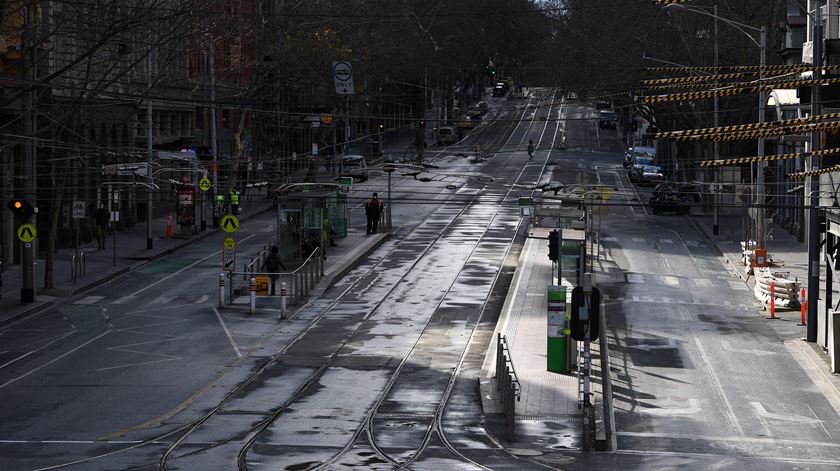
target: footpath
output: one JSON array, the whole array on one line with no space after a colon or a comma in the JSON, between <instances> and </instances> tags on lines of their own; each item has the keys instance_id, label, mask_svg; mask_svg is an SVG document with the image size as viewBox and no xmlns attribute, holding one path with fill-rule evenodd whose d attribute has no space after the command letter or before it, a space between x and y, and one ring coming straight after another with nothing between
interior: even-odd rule
<instances>
[{"instance_id":1,"label":"footpath","mask_svg":"<svg viewBox=\"0 0 840 471\"><path fill-rule=\"evenodd\" d=\"M73 261L78 249L60 249L54 256L53 288L44 289L45 258L37 257L34 262L35 302L23 304L20 300L20 290L22 283L22 274L20 265L6 266L6 270L0 273L0 327L38 313L66 299L88 291L139 268L148 263L176 252L190 245L219 233L219 229L210 228L208 215L208 226L206 231L180 235L176 224L174 238L165 238L168 216L156 218L152 221L153 250L146 250L146 223L138 223L132 228L116 232L116 256L114 256L114 234L107 236L104 250L97 250L96 242L80 245L78 253L84 253L85 263L84 271L73 278ZM386 239L388 234L378 234L367 238L363 231L349 231L347 237L337 240L338 245L328 249L324 265L324 277L313 295L329 287ZM251 188L243 195L239 219L245 221L273 209L273 188L269 186ZM382 156L401 156L413 139L413 130L405 129L386 138ZM364 227L364 215L357 211L351 212L350 226L355 227ZM299 175L287 175L291 181L304 181ZM324 174L317 180L332 181L332 175Z\"/></svg>"}]
</instances>

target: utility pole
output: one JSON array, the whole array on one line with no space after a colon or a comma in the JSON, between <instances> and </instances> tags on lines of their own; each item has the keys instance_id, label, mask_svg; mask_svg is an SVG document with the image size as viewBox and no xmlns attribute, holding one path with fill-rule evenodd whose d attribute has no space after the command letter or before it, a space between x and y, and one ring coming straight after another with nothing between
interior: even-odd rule
<instances>
[{"instance_id":1,"label":"utility pole","mask_svg":"<svg viewBox=\"0 0 840 471\"><path fill-rule=\"evenodd\" d=\"M22 109L22 118L23 134L22 145L23 167L23 195L24 199L31 202L37 210L35 186L32 109L32 91L26 91L21 100ZM28 303L33 303L35 298L34 279L34 251L32 242L21 244L21 265L22 271L21 302ZM31 75L28 70L27 55L30 54L29 45L29 2L25 1L23 5L23 28L21 42L21 74L23 81L23 86L29 87L28 79ZM20 223L31 223L32 216L28 219ZM31 61L34 67L35 61Z\"/></svg>"},{"instance_id":2,"label":"utility pole","mask_svg":"<svg viewBox=\"0 0 840 471\"><path fill-rule=\"evenodd\" d=\"M766 244L765 199L766 197L765 190L765 171L767 164L762 158L765 154L765 137L759 137L758 142L758 151L759 161L757 165L756 187L757 223L757 244L758 248L764 249ZM761 52L760 65L760 76L759 81L762 85L765 77L766 57L766 42L767 30L766 26L761 26L760 33L760 48ZM759 123L765 123L766 99L766 91L762 90L759 94Z\"/></svg>"},{"instance_id":3,"label":"utility pole","mask_svg":"<svg viewBox=\"0 0 840 471\"><path fill-rule=\"evenodd\" d=\"M220 170L219 168L216 117L215 92L215 52L212 37L209 43L209 56L208 60L210 95L210 116L211 146L213 173L212 177L213 197L213 206L214 208L212 222L213 228L218 228L222 209L218 203L219 187L218 189L219 180L218 175Z\"/></svg>"},{"instance_id":4,"label":"utility pole","mask_svg":"<svg viewBox=\"0 0 840 471\"><path fill-rule=\"evenodd\" d=\"M818 305L820 282L820 245L819 222L819 199L820 177L813 174L810 178L810 188L806 188L806 198L810 198L808 209L808 229L807 233L808 247L808 272L806 342L817 342L817 329ZM822 53L821 10L820 2L817 2L814 19L812 43L813 43L812 76L813 84L811 90L811 117L821 114L821 98L820 87L815 81L821 77ZM809 170L814 171L819 170L819 159L814 153L820 149L820 131L814 130L811 135L811 151L808 160L810 161Z\"/></svg>"},{"instance_id":5,"label":"utility pole","mask_svg":"<svg viewBox=\"0 0 840 471\"><path fill-rule=\"evenodd\" d=\"M720 175L719 166L715 166L712 171L714 184L717 185L713 189L713 235L719 235L719 229L720 181ZM716 74L719 61L719 40L718 17L718 7L716 2L714 8L714 63ZM719 128L719 97L715 93L714 100L714 127ZM714 158L716 161L720 159L720 142L716 139L713 144L713 148ZM719 82L716 78L715 83L715 89L719 88Z\"/></svg>"},{"instance_id":6,"label":"utility pole","mask_svg":"<svg viewBox=\"0 0 840 471\"><path fill-rule=\"evenodd\" d=\"M152 222L153 216L153 171L152 167L153 155L153 106L151 97L151 93L153 85L153 74L152 70L154 61L153 56L154 50L151 43L148 50L147 65L148 94L146 114L146 135L147 141L146 145L147 157L147 180L148 184L147 193L146 235L147 241L147 250L153 250Z\"/></svg>"}]
</instances>

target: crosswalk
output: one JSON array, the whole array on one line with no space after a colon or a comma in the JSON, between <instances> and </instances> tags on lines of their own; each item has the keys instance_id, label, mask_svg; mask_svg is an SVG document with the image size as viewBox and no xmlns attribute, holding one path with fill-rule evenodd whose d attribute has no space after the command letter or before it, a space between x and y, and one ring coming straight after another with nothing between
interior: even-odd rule
<instances>
[{"instance_id":1,"label":"crosswalk","mask_svg":"<svg viewBox=\"0 0 840 471\"><path fill-rule=\"evenodd\" d=\"M690 248L698 248L708 245L708 242L697 240L677 240L666 238L662 238L650 239L642 237L633 237L628 240L631 240L633 244L664 246L676 246L681 243ZM603 243L621 243L621 239L619 237L611 236L602 236L599 240Z\"/></svg>"},{"instance_id":2,"label":"crosswalk","mask_svg":"<svg viewBox=\"0 0 840 471\"><path fill-rule=\"evenodd\" d=\"M76 300L71 304L83 306L89 306L99 304L122 305L141 304L145 304L157 306L163 306L173 304L202 304L207 302L211 299L210 295L183 296L178 296L164 295L151 299L138 296L125 296L113 298L108 298L105 296L98 296L90 295Z\"/></svg>"},{"instance_id":3,"label":"crosswalk","mask_svg":"<svg viewBox=\"0 0 840 471\"><path fill-rule=\"evenodd\" d=\"M712 277L697 278L683 277L671 275L646 273L640 273L624 272L625 283L629 284L655 287L672 288L682 289L693 294L697 294L698 288L711 295L713 295L715 289L725 289L737 291L748 291L749 287L743 282L739 280L733 280L723 276L713 276L716 272L706 274Z\"/></svg>"},{"instance_id":4,"label":"crosswalk","mask_svg":"<svg viewBox=\"0 0 840 471\"><path fill-rule=\"evenodd\" d=\"M638 295L626 296L611 296L608 294L602 294L601 297L604 302L613 303L623 303L630 302L643 303L668 304L705 306L720 307L735 309L752 309L756 307L753 303L739 302L721 302L715 298L695 299L675 298L664 296Z\"/></svg>"}]
</instances>

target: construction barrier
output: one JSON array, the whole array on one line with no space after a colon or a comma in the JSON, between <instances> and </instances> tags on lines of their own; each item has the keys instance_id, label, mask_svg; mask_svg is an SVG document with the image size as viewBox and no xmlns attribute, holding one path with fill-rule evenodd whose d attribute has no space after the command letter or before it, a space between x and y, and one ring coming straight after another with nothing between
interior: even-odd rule
<instances>
[{"instance_id":1,"label":"construction barrier","mask_svg":"<svg viewBox=\"0 0 840 471\"><path fill-rule=\"evenodd\" d=\"M796 309L800 307L799 293L801 286L799 282L788 278L789 273L783 272L772 272L769 268L759 267L754 267L754 273L756 282L754 288L754 294L759 301L771 307L771 315L775 315L775 308Z\"/></svg>"}]
</instances>

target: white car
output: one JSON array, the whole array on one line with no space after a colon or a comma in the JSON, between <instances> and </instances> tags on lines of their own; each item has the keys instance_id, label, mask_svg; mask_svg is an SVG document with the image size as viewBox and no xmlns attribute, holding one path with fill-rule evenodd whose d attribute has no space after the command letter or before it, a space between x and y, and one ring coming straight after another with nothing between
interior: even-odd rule
<instances>
[{"instance_id":1,"label":"white car","mask_svg":"<svg viewBox=\"0 0 840 471\"><path fill-rule=\"evenodd\" d=\"M368 178L368 171L365 159L362 155L349 154L342 157L341 177L352 177L354 181L366 181Z\"/></svg>"}]
</instances>

